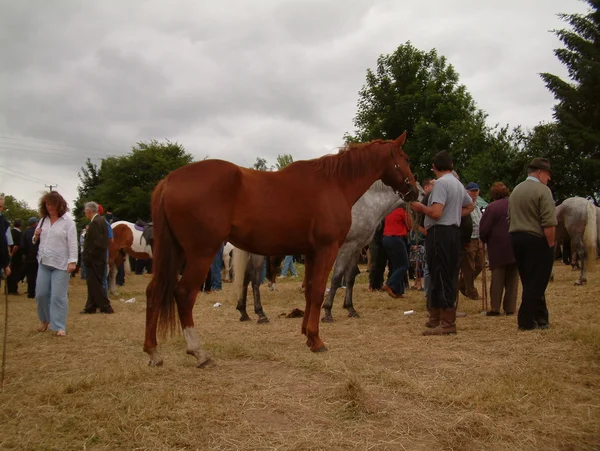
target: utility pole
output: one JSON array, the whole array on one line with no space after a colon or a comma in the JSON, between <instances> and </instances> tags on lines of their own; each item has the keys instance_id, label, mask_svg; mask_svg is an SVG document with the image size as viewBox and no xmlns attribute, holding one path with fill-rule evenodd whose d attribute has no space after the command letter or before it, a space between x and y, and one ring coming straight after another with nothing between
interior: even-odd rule
<instances>
[{"instance_id":1,"label":"utility pole","mask_svg":"<svg viewBox=\"0 0 600 451\"><path fill-rule=\"evenodd\" d=\"M50 191L51 193L52 191L54 186L55 189L58 185L57 184L53 185L51 184L49 185L45 185L45 187L48 187Z\"/></svg>"}]
</instances>

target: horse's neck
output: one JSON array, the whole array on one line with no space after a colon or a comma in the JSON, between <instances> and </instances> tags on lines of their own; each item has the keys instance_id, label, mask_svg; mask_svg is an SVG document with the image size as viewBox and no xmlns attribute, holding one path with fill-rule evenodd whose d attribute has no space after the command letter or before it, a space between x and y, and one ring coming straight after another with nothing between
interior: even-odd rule
<instances>
[{"instance_id":1,"label":"horse's neck","mask_svg":"<svg viewBox=\"0 0 600 451\"><path fill-rule=\"evenodd\" d=\"M372 155L373 161L368 165L362 165L357 172L355 176L344 179L341 183L342 189L347 200L350 205L354 205L358 200L369 188L375 181L380 179L383 174L383 170L385 163L389 164L390 152L382 147L368 150Z\"/></svg>"},{"instance_id":2,"label":"horse's neck","mask_svg":"<svg viewBox=\"0 0 600 451\"><path fill-rule=\"evenodd\" d=\"M385 188L371 188L355 203L352 209L352 224L347 237L356 239L365 240L369 240L378 224L392 211L404 202L391 188L386 186Z\"/></svg>"}]
</instances>

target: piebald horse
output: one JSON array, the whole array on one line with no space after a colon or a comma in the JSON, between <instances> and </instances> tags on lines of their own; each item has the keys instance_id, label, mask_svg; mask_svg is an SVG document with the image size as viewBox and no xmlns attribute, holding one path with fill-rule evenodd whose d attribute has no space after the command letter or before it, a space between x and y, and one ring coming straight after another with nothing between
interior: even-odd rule
<instances>
[{"instance_id":1,"label":"piebald horse","mask_svg":"<svg viewBox=\"0 0 600 451\"><path fill-rule=\"evenodd\" d=\"M147 304L144 350L150 357L150 366L162 365L163 361L157 350L157 326L164 332L174 332L176 325L176 306L188 353L196 358L198 368L210 364L210 357L201 347L194 325L193 309L198 291L218 250L225 240L248 252L261 255L305 255L306 304L301 331L307 337L306 345L315 352L327 350L319 334L319 317L328 276L337 254L351 226L351 210L353 205L375 181L380 179L403 195L407 201L418 198L419 188L411 171L408 157L402 148L407 132L395 140L380 140L359 144L351 144L337 154L311 160L294 162L280 171L270 172L252 170L221 160L204 160L174 170L158 183L152 195L152 219L154 227L153 276L146 290ZM182 277L177 276L184 259L186 264ZM276 211L271 208L273 203L280 206Z\"/></svg>"},{"instance_id":2,"label":"piebald horse","mask_svg":"<svg viewBox=\"0 0 600 451\"><path fill-rule=\"evenodd\" d=\"M126 254L134 258L143 260L152 258L152 246L150 246L142 235L142 231L138 230L133 223L125 221L118 221L111 224L113 231L113 241L110 245L108 262L110 270L109 289L111 294L116 294L116 271L115 264L119 256L119 250L123 249Z\"/></svg>"}]
</instances>

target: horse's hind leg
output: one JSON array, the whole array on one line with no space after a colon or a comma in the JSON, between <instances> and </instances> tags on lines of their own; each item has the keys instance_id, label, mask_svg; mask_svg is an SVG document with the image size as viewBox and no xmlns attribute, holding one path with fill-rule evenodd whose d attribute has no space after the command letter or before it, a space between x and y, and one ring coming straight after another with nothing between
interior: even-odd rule
<instances>
[{"instance_id":1,"label":"horse's hind leg","mask_svg":"<svg viewBox=\"0 0 600 451\"><path fill-rule=\"evenodd\" d=\"M247 291L250 280L247 274L244 277L244 279L241 296L238 300L236 308L241 314L240 321L249 321L250 319L246 309L247 303Z\"/></svg>"},{"instance_id":2,"label":"horse's hind leg","mask_svg":"<svg viewBox=\"0 0 600 451\"><path fill-rule=\"evenodd\" d=\"M157 329L159 313L159 306L151 303L150 299L153 299L152 292L154 288L154 278L148 285L146 291L147 304L146 313L146 329L144 346L144 350L149 356L149 366L161 366L163 363L163 359L157 351Z\"/></svg>"},{"instance_id":3,"label":"horse's hind leg","mask_svg":"<svg viewBox=\"0 0 600 451\"><path fill-rule=\"evenodd\" d=\"M357 265L358 255L356 260L351 261L350 265L346 271L346 291L345 296L344 303L343 307L348 310L348 317L360 318L358 313L353 306L353 289L355 282L355 280L359 272Z\"/></svg>"},{"instance_id":4,"label":"horse's hind leg","mask_svg":"<svg viewBox=\"0 0 600 451\"><path fill-rule=\"evenodd\" d=\"M342 263L343 255L340 253L334 265L333 275L331 279L331 284L329 293L327 293L323 306L325 313L321 321L331 323L334 321L332 314L332 310L333 304L337 290L341 285L341 281L343 277L346 268L345 263L346 262Z\"/></svg>"},{"instance_id":5,"label":"horse's hind leg","mask_svg":"<svg viewBox=\"0 0 600 451\"><path fill-rule=\"evenodd\" d=\"M577 233L573 234L572 243L574 254L576 254L579 263L580 269L580 275L579 280L575 281L575 285L583 285L587 282L586 271L586 253L583 241L583 233ZM575 261L575 259L572 260Z\"/></svg>"},{"instance_id":6,"label":"horse's hind leg","mask_svg":"<svg viewBox=\"0 0 600 451\"><path fill-rule=\"evenodd\" d=\"M254 302L254 310L258 317L257 323L260 324L269 323L269 319L265 314L262 307L260 294L261 274L264 263L264 260L260 260L257 265L252 265L252 272L251 279Z\"/></svg>"},{"instance_id":7,"label":"horse's hind leg","mask_svg":"<svg viewBox=\"0 0 600 451\"><path fill-rule=\"evenodd\" d=\"M201 283L207 276L209 268L213 258L197 257L192 261L187 259L187 264L182 277L179 281L175 290L175 298L182 328L186 343L186 352L197 358L197 367L201 368L206 366L212 362L208 353L201 348L199 339L194 326L193 314L192 313L195 302Z\"/></svg>"}]
</instances>

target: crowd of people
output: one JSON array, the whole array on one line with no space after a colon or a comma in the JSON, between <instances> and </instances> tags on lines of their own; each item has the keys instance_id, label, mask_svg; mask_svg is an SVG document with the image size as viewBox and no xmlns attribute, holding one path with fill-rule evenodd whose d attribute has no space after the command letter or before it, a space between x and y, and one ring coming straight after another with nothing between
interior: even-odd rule
<instances>
[{"instance_id":1,"label":"crowd of people","mask_svg":"<svg viewBox=\"0 0 600 451\"><path fill-rule=\"evenodd\" d=\"M519 276L523 286L523 293L518 315L518 326L521 331L549 327L545 292L552 270L556 220L554 201L547 184L551 176L551 167L548 159L536 158L529 164L527 179L514 188L512 195L502 181L494 183L490 190L491 202L483 212L477 203L481 187L475 181L463 186L454 170L451 157L446 151L434 155L432 168L435 178L422 181L425 194L423 201L411 203L411 209L417 215L414 221L404 205L391 212L377 229L370 245L369 291L383 290L394 298L402 297L409 284L408 273L413 270L416 281L413 289L424 289L429 317L423 335L444 335L456 333L456 318L459 293L472 300L482 299L475 282L485 267L488 257L491 274L489 316L500 316L501 308L507 317L516 313ZM383 282L386 265L389 269L387 280Z\"/></svg>"},{"instance_id":2,"label":"crowd of people","mask_svg":"<svg viewBox=\"0 0 600 451\"><path fill-rule=\"evenodd\" d=\"M487 316L509 315L516 313L519 277L524 288L518 315L518 327L522 330L547 328L549 324L545 293L552 269L556 222L555 203L547 184L552 174L549 160L536 158L528 165L528 177L511 192L502 182L494 183L490 191L492 201L483 212L477 204L480 188L474 181L463 186L453 168L453 160L446 151L434 155L432 168L435 178L422 181L425 196L421 202L413 202L410 206L415 217L402 206L391 212L378 227L370 244L369 291L383 290L394 298L403 297L408 285L408 276L415 278L414 290L424 290L429 316L423 335L444 335L456 333L456 317L459 293L472 300L481 299L475 281L485 267L487 255L491 272L490 307ZM87 300L81 314L114 313L108 294L108 267L109 247L112 237L112 213L103 216L102 207L93 201L85 205L85 215L89 222L78 240L75 222L67 212L67 202L58 192L52 191L42 197L39 208L41 218L29 217L26 229L22 231L22 221L16 219L11 226L3 215L4 198L0 196L0 267L6 276L8 293L18 295L18 282L27 279L27 296L36 300L40 332L52 329L58 337L66 335L69 279L80 263L82 277L87 282ZM209 292L222 290L223 245L215 257L203 289ZM285 258L282 276L296 276L292 255ZM389 275L384 283L385 267ZM121 280L125 274L120 266Z\"/></svg>"}]
</instances>

